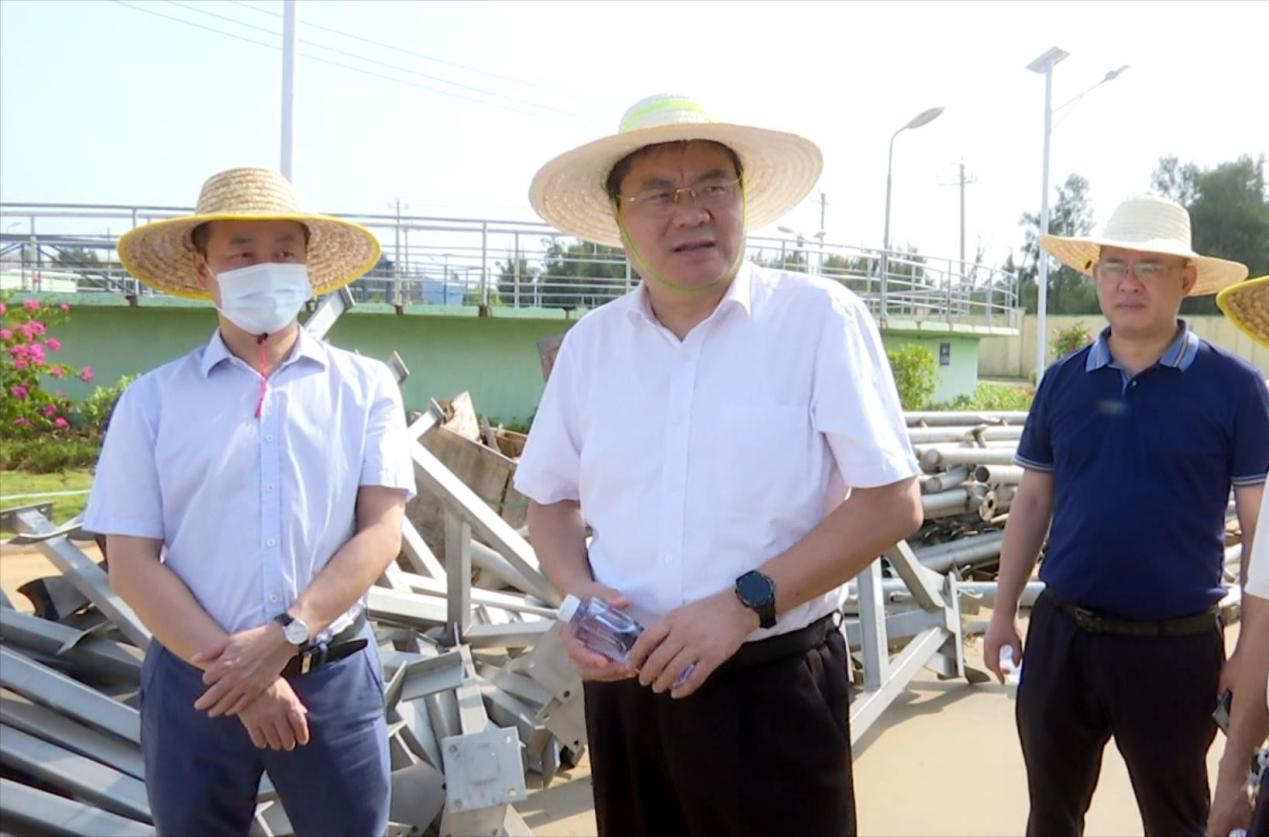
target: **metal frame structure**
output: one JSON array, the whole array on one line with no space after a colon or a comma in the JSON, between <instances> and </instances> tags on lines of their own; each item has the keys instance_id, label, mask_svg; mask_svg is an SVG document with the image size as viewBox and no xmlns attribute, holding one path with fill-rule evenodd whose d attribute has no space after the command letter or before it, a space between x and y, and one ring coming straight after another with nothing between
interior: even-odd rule
<instances>
[{"instance_id":1,"label":"metal frame structure","mask_svg":"<svg viewBox=\"0 0 1269 837\"><path fill-rule=\"evenodd\" d=\"M411 305L577 309L594 307L629 291L638 280L621 251L589 245L569 254L576 241L545 224L502 220L378 214L339 215L369 227L385 243L385 261L349 287L357 301L387 303L401 311ZM1018 329L1020 320L1017 277L994 267L951 257L931 256L818 240L812 253L798 237L751 237L746 245L751 258L799 271L833 262L820 272L857 292L881 321L904 320ZM21 219L27 231L0 233L0 269L18 273L20 290L41 292L56 278L81 292L122 293L138 304L154 293L123 271L115 251L119 234L140 224L190 212L179 207L69 204L0 203L0 219ZM65 253L79 247L95 256L82 264L66 263Z\"/></svg>"}]
</instances>

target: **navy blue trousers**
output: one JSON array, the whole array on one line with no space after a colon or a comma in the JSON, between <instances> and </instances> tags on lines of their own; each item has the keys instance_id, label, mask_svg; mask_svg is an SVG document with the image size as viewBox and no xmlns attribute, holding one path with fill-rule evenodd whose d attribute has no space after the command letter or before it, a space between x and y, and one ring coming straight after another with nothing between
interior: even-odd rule
<instances>
[{"instance_id":1,"label":"navy blue trousers","mask_svg":"<svg viewBox=\"0 0 1269 837\"><path fill-rule=\"evenodd\" d=\"M1027 772L1031 807L1026 834L1036 837L1060 837L1083 834L1084 818L1098 781L1104 747L1112 736L1127 766L1147 837L1204 835L1210 797L1205 757L1217 730L1211 714L1216 705L1219 674L1224 660L1223 636L1218 628L1196 636L1156 638L1112 636L1084 631L1042 594L1033 609L1024 650L1023 676L1018 690L1016 716Z\"/></svg>"},{"instance_id":2,"label":"navy blue trousers","mask_svg":"<svg viewBox=\"0 0 1269 837\"><path fill-rule=\"evenodd\" d=\"M256 748L238 717L210 718L192 706L205 689L200 672L154 641L150 644L142 671L141 717L147 793L158 832L162 835L246 835L250 827L262 772L266 770L298 835L378 836L387 830L390 782L381 667L369 628L367 649L289 680L306 709L311 742L288 752Z\"/></svg>"}]
</instances>

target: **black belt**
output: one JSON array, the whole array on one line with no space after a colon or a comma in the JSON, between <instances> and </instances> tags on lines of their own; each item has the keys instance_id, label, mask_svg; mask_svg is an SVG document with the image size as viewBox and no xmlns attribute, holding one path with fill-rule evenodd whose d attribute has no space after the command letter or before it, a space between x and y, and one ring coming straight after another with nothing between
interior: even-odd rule
<instances>
[{"instance_id":1,"label":"black belt","mask_svg":"<svg viewBox=\"0 0 1269 837\"><path fill-rule=\"evenodd\" d=\"M281 673L283 677L292 677L306 674L323 665L335 662L362 650L367 644L367 640L358 637L367 622L364 611L357 616L353 623L325 642L307 644L301 647L298 654L287 662Z\"/></svg>"},{"instance_id":2,"label":"black belt","mask_svg":"<svg viewBox=\"0 0 1269 837\"><path fill-rule=\"evenodd\" d=\"M1220 627L1219 610L1214 607L1201 613L1170 619L1154 621L1130 620L1104 616L1079 606L1059 600L1046 594L1055 607L1069 616L1080 629L1093 633L1121 636L1156 638L1190 636L1204 634Z\"/></svg>"},{"instance_id":3,"label":"black belt","mask_svg":"<svg viewBox=\"0 0 1269 837\"><path fill-rule=\"evenodd\" d=\"M830 614L800 629L743 644L737 652L720 666L718 671L740 670L772 662L782 658L802 654L823 644L833 624L834 614Z\"/></svg>"}]
</instances>

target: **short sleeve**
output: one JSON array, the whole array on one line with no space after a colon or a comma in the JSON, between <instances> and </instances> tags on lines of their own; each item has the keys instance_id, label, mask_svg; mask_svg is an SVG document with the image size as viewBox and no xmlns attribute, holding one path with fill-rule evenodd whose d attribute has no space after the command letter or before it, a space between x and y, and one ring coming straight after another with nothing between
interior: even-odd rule
<instances>
[{"instance_id":1,"label":"short sleeve","mask_svg":"<svg viewBox=\"0 0 1269 837\"><path fill-rule=\"evenodd\" d=\"M359 481L360 486L376 486L400 489L406 492L407 500L415 495L414 465L411 456L403 405L399 387L386 365L377 364L375 382L368 418L363 459Z\"/></svg>"},{"instance_id":2,"label":"short sleeve","mask_svg":"<svg viewBox=\"0 0 1269 837\"><path fill-rule=\"evenodd\" d=\"M896 387L878 330L871 316L857 299L833 296L826 312L816 352L811 409L812 425L826 439L846 486L865 488L890 484L917 475L919 471L908 437Z\"/></svg>"},{"instance_id":3,"label":"short sleeve","mask_svg":"<svg viewBox=\"0 0 1269 837\"><path fill-rule=\"evenodd\" d=\"M118 401L112 414L96 469L83 524L83 529L105 535L122 535L162 540L165 536L162 511L162 497L155 457L157 430L157 404L147 404L147 397L154 398L145 378L128 386Z\"/></svg>"},{"instance_id":4,"label":"short sleeve","mask_svg":"<svg viewBox=\"0 0 1269 837\"><path fill-rule=\"evenodd\" d=\"M1234 486L1246 486L1264 483L1269 466L1269 388L1258 372L1250 371L1238 394L1234 420L1230 467L1231 481Z\"/></svg>"},{"instance_id":5,"label":"short sleeve","mask_svg":"<svg viewBox=\"0 0 1269 837\"><path fill-rule=\"evenodd\" d=\"M581 498L579 486L581 443L577 427L577 347L571 330L561 345L538 408L514 477L515 488L529 498L543 505Z\"/></svg>"},{"instance_id":6,"label":"short sleeve","mask_svg":"<svg viewBox=\"0 0 1269 837\"><path fill-rule=\"evenodd\" d=\"M1249 562L1245 593L1269 600L1269 490L1265 490L1262 494L1252 551Z\"/></svg>"},{"instance_id":7,"label":"short sleeve","mask_svg":"<svg viewBox=\"0 0 1269 837\"><path fill-rule=\"evenodd\" d=\"M1015 464L1027 469L1048 473L1054 471L1054 457L1049 412L1049 405L1059 372L1059 366L1055 364L1046 373L1041 382L1025 421L1023 431L1014 458Z\"/></svg>"}]
</instances>

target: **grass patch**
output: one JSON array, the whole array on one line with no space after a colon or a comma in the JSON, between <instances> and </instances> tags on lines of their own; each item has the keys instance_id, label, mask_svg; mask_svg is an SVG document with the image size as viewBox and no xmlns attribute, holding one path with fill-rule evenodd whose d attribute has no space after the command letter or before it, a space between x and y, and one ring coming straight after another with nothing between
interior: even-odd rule
<instances>
[{"instance_id":1,"label":"grass patch","mask_svg":"<svg viewBox=\"0 0 1269 837\"><path fill-rule=\"evenodd\" d=\"M930 409L954 411L1028 411L1034 399L1035 392L1033 387L1024 385L1015 385L986 382L979 382L976 386L973 396L961 395L949 402L933 405Z\"/></svg>"},{"instance_id":2,"label":"grass patch","mask_svg":"<svg viewBox=\"0 0 1269 837\"><path fill-rule=\"evenodd\" d=\"M8 499L13 496L51 492L73 491L90 489L92 482L92 473L90 469L71 469L58 473L34 473L6 470L0 472L0 507L6 508L44 502L53 502L53 524L64 523L82 511L87 502L88 494L53 497L33 497L18 499Z\"/></svg>"}]
</instances>

